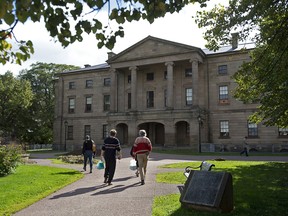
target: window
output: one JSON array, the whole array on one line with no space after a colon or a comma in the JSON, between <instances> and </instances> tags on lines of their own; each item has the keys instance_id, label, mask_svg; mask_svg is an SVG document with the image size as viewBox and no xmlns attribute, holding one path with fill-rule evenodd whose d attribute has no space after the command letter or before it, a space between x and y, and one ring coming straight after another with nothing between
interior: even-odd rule
<instances>
[{"instance_id":1,"label":"window","mask_svg":"<svg viewBox=\"0 0 288 216\"><path fill-rule=\"evenodd\" d=\"M154 73L147 73L146 76L146 80L149 81L153 81L154 79Z\"/></svg>"},{"instance_id":2,"label":"window","mask_svg":"<svg viewBox=\"0 0 288 216\"><path fill-rule=\"evenodd\" d=\"M258 128L257 124L249 122L248 123L248 136L251 137L257 137L258 135Z\"/></svg>"},{"instance_id":3,"label":"window","mask_svg":"<svg viewBox=\"0 0 288 216\"><path fill-rule=\"evenodd\" d=\"M93 80L86 80L86 88L92 88L93 86Z\"/></svg>"},{"instance_id":4,"label":"window","mask_svg":"<svg viewBox=\"0 0 288 216\"><path fill-rule=\"evenodd\" d=\"M128 75L127 80L128 84L132 83L131 82L131 75Z\"/></svg>"},{"instance_id":5,"label":"window","mask_svg":"<svg viewBox=\"0 0 288 216\"><path fill-rule=\"evenodd\" d=\"M75 89L76 88L75 83L76 82L69 82L69 89Z\"/></svg>"},{"instance_id":6,"label":"window","mask_svg":"<svg viewBox=\"0 0 288 216\"><path fill-rule=\"evenodd\" d=\"M73 126L68 126L67 129L67 139L69 140L73 140Z\"/></svg>"},{"instance_id":7,"label":"window","mask_svg":"<svg viewBox=\"0 0 288 216\"><path fill-rule=\"evenodd\" d=\"M229 122L227 121L220 121L220 137L222 138L229 137Z\"/></svg>"},{"instance_id":8,"label":"window","mask_svg":"<svg viewBox=\"0 0 288 216\"><path fill-rule=\"evenodd\" d=\"M91 138L91 126L89 125L84 125L84 140L88 134Z\"/></svg>"},{"instance_id":9,"label":"window","mask_svg":"<svg viewBox=\"0 0 288 216\"><path fill-rule=\"evenodd\" d=\"M228 86L219 86L219 100L228 100Z\"/></svg>"},{"instance_id":10,"label":"window","mask_svg":"<svg viewBox=\"0 0 288 216\"><path fill-rule=\"evenodd\" d=\"M167 80L167 71L164 71L164 80Z\"/></svg>"},{"instance_id":11,"label":"window","mask_svg":"<svg viewBox=\"0 0 288 216\"><path fill-rule=\"evenodd\" d=\"M104 86L110 86L111 84L111 79L109 78L104 78Z\"/></svg>"},{"instance_id":12,"label":"window","mask_svg":"<svg viewBox=\"0 0 288 216\"><path fill-rule=\"evenodd\" d=\"M165 89L164 92L164 107L167 107L167 89Z\"/></svg>"},{"instance_id":13,"label":"window","mask_svg":"<svg viewBox=\"0 0 288 216\"><path fill-rule=\"evenodd\" d=\"M189 69L185 69L185 77L192 77L192 68L187 68Z\"/></svg>"},{"instance_id":14,"label":"window","mask_svg":"<svg viewBox=\"0 0 288 216\"><path fill-rule=\"evenodd\" d=\"M68 113L74 113L75 111L75 98L69 98Z\"/></svg>"},{"instance_id":15,"label":"window","mask_svg":"<svg viewBox=\"0 0 288 216\"><path fill-rule=\"evenodd\" d=\"M154 92L152 91L147 91L147 108L153 108L154 106Z\"/></svg>"},{"instance_id":16,"label":"window","mask_svg":"<svg viewBox=\"0 0 288 216\"><path fill-rule=\"evenodd\" d=\"M107 125L103 125L102 138L104 139L108 137L108 126Z\"/></svg>"},{"instance_id":17,"label":"window","mask_svg":"<svg viewBox=\"0 0 288 216\"><path fill-rule=\"evenodd\" d=\"M90 96L88 97L86 97L85 110L87 112L91 112L92 110L92 97Z\"/></svg>"},{"instance_id":18,"label":"window","mask_svg":"<svg viewBox=\"0 0 288 216\"><path fill-rule=\"evenodd\" d=\"M185 94L186 93L185 97L186 99L186 105L188 106L192 105L192 96L193 96L192 92L192 88L186 88L185 92L186 90Z\"/></svg>"},{"instance_id":19,"label":"window","mask_svg":"<svg viewBox=\"0 0 288 216\"><path fill-rule=\"evenodd\" d=\"M278 128L278 135L282 137L287 137L288 135L288 128Z\"/></svg>"},{"instance_id":20,"label":"window","mask_svg":"<svg viewBox=\"0 0 288 216\"><path fill-rule=\"evenodd\" d=\"M104 95L104 109L103 107L104 111L109 111L110 109L110 95Z\"/></svg>"},{"instance_id":21,"label":"window","mask_svg":"<svg viewBox=\"0 0 288 216\"><path fill-rule=\"evenodd\" d=\"M218 74L221 75L227 75L228 71L227 70L227 65L219 65L218 68Z\"/></svg>"},{"instance_id":22,"label":"window","mask_svg":"<svg viewBox=\"0 0 288 216\"><path fill-rule=\"evenodd\" d=\"M128 109L131 109L131 93L128 93Z\"/></svg>"}]
</instances>

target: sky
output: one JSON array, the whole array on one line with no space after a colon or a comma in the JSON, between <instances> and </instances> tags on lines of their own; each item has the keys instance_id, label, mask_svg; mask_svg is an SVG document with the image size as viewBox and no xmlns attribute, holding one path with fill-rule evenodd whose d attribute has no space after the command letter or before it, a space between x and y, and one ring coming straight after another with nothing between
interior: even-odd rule
<instances>
[{"instance_id":1,"label":"sky","mask_svg":"<svg viewBox=\"0 0 288 216\"><path fill-rule=\"evenodd\" d=\"M31 64L38 62L49 63L73 65L78 66L83 68L85 64L95 65L105 63L108 58L107 53L111 51L106 48L98 49L96 40L94 35L85 35L83 42L76 42L64 48L58 43L53 40L45 28L43 23L37 23L27 22L23 25L21 24L17 26L14 32L18 40L32 40L34 47L34 54L32 54L30 59L20 65L6 63L4 66L0 64L0 74L3 74L9 70L16 76L18 75L21 70L30 68ZM112 51L117 54L128 48L143 39L150 35L151 36L201 48L205 48L205 41L203 38L204 29L199 29L192 18L196 11L200 9L199 5L188 5L178 13L168 14L163 18L156 19L151 25L148 21L140 21L124 24L124 28L125 34L124 38L118 38L115 46ZM102 13L98 13L96 17L98 19L108 19L107 11ZM215 0L209 4L209 8L210 8L220 1L223 4L226 0L222 1Z\"/></svg>"}]
</instances>

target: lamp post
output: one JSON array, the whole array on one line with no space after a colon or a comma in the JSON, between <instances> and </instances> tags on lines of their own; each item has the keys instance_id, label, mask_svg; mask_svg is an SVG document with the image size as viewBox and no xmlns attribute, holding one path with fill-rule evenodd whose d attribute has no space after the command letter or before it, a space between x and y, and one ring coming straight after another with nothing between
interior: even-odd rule
<instances>
[{"instance_id":1,"label":"lamp post","mask_svg":"<svg viewBox=\"0 0 288 216\"><path fill-rule=\"evenodd\" d=\"M201 128L203 121L202 123L202 119L200 115L197 117L198 121L198 128L199 126L198 130L199 134L197 135L199 136L198 141L198 152L201 153Z\"/></svg>"},{"instance_id":2,"label":"lamp post","mask_svg":"<svg viewBox=\"0 0 288 216\"><path fill-rule=\"evenodd\" d=\"M65 119L64 123L65 129L64 133L65 131L64 140L65 138L64 143L64 151L66 151L66 147L67 133L67 129L68 123Z\"/></svg>"}]
</instances>

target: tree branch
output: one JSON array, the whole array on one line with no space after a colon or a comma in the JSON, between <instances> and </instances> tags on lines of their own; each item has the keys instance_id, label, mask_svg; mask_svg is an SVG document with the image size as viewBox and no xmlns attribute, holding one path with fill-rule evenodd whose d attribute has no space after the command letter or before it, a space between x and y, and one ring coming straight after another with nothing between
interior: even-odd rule
<instances>
[{"instance_id":1,"label":"tree branch","mask_svg":"<svg viewBox=\"0 0 288 216\"><path fill-rule=\"evenodd\" d=\"M13 34L14 35L13 31L17 24L19 20L17 19L12 27L7 29L8 30L1 30L0 32L2 32L0 33L5 32L0 38L0 40L6 40L7 36L8 38L10 34Z\"/></svg>"}]
</instances>

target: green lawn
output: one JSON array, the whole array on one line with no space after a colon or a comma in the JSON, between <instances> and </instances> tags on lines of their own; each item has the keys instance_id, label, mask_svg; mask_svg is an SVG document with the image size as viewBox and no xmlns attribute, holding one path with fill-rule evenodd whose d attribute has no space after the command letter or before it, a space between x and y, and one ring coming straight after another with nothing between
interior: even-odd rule
<instances>
[{"instance_id":1,"label":"green lawn","mask_svg":"<svg viewBox=\"0 0 288 216\"><path fill-rule=\"evenodd\" d=\"M37 201L62 188L80 179L85 175L75 170L52 167L35 165L21 165L17 168L16 173L0 178L0 215L10 215L32 204Z\"/></svg>"},{"instance_id":2,"label":"green lawn","mask_svg":"<svg viewBox=\"0 0 288 216\"><path fill-rule=\"evenodd\" d=\"M204 152L200 153L196 152L191 149L173 149L175 148L167 149L159 148L155 148L154 147L153 152L167 154L187 155L204 156L239 156L239 153L241 152ZM279 152L275 153L269 152L257 152L253 151L248 153L250 154L248 155L253 156L288 156L288 153L286 152Z\"/></svg>"},{"instance_id":3,"label":"green lawn","mask_svg":"<svg viewBox=\"0 0 288 216\"><path fill-rule=\"evenodd\" d=\"M233 195L235 209L230 213L224 215L231 216L280 216L287 215L288 185L288 163L274 162L255 162L233 161L209 161L217 166L213 170L214 172L223 171L231 173L233 177ZM152 216L187 216L199 216L222 215L224 213L206 212L198 211L181 207L180 198L180 193L163 196L154 197L153 210ZM183 171L164 173L159 173L156 178L157 182L180 184L185 184L186 178L183 174L184 169L186 166L190 166L194 167L199 166L200 162L187 162L185 163L180 163L163 166L163 168L178 168Z\"/></svg>"}]
</instances>

